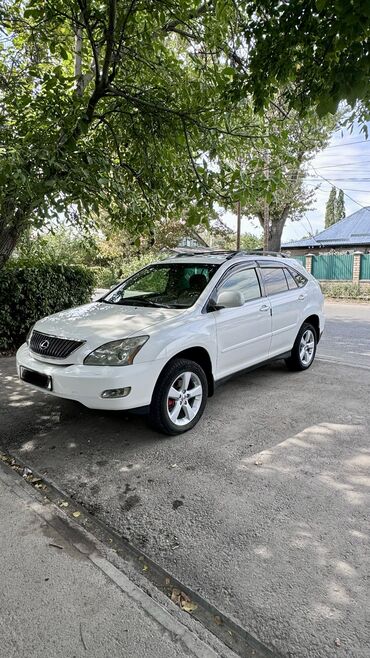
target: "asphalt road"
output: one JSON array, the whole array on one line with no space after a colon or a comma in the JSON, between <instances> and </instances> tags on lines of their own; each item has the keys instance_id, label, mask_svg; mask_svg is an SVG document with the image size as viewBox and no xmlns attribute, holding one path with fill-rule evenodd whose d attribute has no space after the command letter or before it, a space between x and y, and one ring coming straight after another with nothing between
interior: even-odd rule
<instances>
[{"instance_id":1,"label":"asphalt road","mask_svg":"<svg viewBox=\"0 0 370 658\"><path fill-rule=\"evenodd\" d=\"M92 412L72 403L42 396L17 383L12 358L0 361L2 405L0 423L3 446L43 473L77 500L185 583L260 639L286 656L322 658L337 656L364 658L370 656L368 587L369 547L370 386L369 355L365 353L366 327L370 327L370 307L329 305L327 332L320 345L318 359L307 373L289 373L281 362L227 382L210 401L203 420L194 430L179 438L164 438L147 428L144 419L119 413ZM338 344L342 341L347 347L338 354Z\"/></svg>"},{"instance_id":2,"label":"asphalt road","mask_svg":"<svg viewBox=\"0 0 370 658\"><path fill-rule=\"evenodd\" d=\"M322 340L319 345L318 354L321 358L338 362L348 363L352 365L370 367L370 304L366 303L362 304L348 304L336 302L326 303L326 325Z\"/></svg>"}]
</instances>

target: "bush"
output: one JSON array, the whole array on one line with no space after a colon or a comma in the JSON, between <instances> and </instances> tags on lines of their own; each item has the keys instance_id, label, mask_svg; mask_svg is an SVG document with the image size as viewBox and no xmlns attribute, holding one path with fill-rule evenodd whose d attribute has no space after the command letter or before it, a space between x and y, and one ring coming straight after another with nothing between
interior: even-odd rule
<instances>
[{"instance_id":1,"label":"bush","mask_svg":"<svg viewBox=\"0 0 370 658\"><path fill-rule=\"evenodd\" d=\"M162 253L161 254L150 252L132 259L123 262L120 266L118 272L118 280L122 280L130 276L147 265L167 257L167 255Z\"/></svg>"},{"instance_id":2,"label":"bush","mask_svg":"<svg viewBox=\"0 0 370 658\"><path fill-rule=\"evenodd\" d=\"M94 285L94 275L84 267L49 264L44 264L29 266L10 265L0 271L0 351L15 350L25 339L28 331L35 321L43 317L62 310L85 303L90 301Z\"/></svg>"},{"instance_id":3,"label":"bush","mask_svg":"<svg viewBox=\"0 0 370 658\"><path fill-rule=\"evenodd\" d=\"M164 253L159 255L149 251L147 254L137 257L125 260L119 265L108 267L93 266L89 268L93 273L95 278L95 287L102 288L110 288L152 262L160 260L166 256Z\"/></svg>"},{"instance_id":4,"label":"bush","mask_svg":"<svg viewBox=\"0 0 370 658\"><path fill-rule=\"evenodd\" d=\"M114 267L90 266L89 269L94 277L94 286L97 288L110 288L116 284L120 280L117 272Z\"/></svg>"},{"instance_id":5,"label":"bush","mask_svg":"<svg viewBox=\"0 0 370 658\"><path fill-rule=\"evenodd\" d=\"M350 282L319 282L323 293L327 297L341 299L347 299L370 300L370 286L363 287L357 284Z\"/></svg>"}]
</instances>

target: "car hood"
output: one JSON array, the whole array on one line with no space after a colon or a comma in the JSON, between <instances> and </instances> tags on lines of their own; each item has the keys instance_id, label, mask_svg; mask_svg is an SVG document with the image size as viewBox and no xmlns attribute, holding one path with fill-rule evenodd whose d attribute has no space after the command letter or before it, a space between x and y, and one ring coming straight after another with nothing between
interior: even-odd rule
<instances>
[{"instance_id":1,"label":"car hood","mask_svg":"<svg viewBox=\"0 0 370 658\"><path fill-rule=\"evenodd\" d=\"M102 302L95 302L57 313L38 321L34 328L43 333L69 339L86 341L91 344L98 344L140 334L157 324L175 318L184 313L184 309L176 309L145 307L139 307L109 304Z\"/></svg>"}]
</instances>

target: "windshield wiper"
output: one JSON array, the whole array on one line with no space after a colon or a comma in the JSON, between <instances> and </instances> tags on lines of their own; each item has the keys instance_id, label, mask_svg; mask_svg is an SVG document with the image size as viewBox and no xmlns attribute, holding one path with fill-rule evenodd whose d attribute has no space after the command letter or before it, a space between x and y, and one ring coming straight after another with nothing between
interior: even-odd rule
<instances>
[{"instance_id":1,"label":"windshield wiper","mask_svg":"<svg viewBox=\"0 0 370 658\"><path fill-rule=\"evenodd\" d=\"M147 298L137 297L127 297L129 298L124 298L117 302L116 303L120 305L131 305L132 302L134 304L132 305L152 306L156 307L159 305Z\"/></svg>"}]
</instances>

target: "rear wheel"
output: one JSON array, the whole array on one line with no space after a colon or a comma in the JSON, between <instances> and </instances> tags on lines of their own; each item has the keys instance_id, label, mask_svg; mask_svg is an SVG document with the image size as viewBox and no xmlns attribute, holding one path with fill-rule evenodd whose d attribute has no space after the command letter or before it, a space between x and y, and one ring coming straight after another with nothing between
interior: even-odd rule
<instances>
[{"instance_id":1,"label":"rear wheel","mask_svg":"<svg viewBox=\"0 0 370 658\"><path fill-rule=\"evenodd\" d=\"M285 362L288 368L293 371L299 371L308 369L312 364L315 357L317 345L317 336L315 328L309 323L304 323L299 331L292 350L291 355Z\"/></svg>"},{"instance_id":2,"label":"rear wheel","mask_svg":"<svg viewBox=\"0 0 370 658\"><path fill-rule=\"evenodd\" d=\"M158 379L153 395L149 413L149 419L152 426L156 429L170 435L176 435L189 430L196 425L203 413L206 404L208 393L208 384L206 375L199 364L191 360L178 358L171 361L166 367Z\"/></svg>"}]
</instances>

